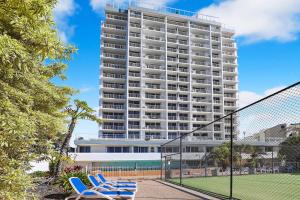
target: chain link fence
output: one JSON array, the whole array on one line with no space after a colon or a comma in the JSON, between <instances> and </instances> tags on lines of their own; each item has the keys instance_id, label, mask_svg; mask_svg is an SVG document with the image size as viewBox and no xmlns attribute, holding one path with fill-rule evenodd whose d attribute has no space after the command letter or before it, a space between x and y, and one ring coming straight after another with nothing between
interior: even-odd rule
<instances>
[{"instance_id":1,"label":"chain link fence","mask_svg":"<svg viewBox=\"0 0 300 200\"><path fill-rule=\"evenodd\" d=\"M300 81L290 86L245 107L235 111L225 116L215 120L189 133L179 137L162 145L162 161L161 178L167 181L186 187L223 199L232 199L263 200L267 199L278 200L300 199Z\"/></svg>"}]
</instances>

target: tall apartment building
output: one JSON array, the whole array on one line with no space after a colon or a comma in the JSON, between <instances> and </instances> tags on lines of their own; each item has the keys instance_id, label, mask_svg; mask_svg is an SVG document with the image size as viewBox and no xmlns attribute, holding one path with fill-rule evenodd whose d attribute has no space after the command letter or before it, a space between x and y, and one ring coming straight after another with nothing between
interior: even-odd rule
<instances>
[{"instance_id":1,"label":"tall apartment building","mask_svg":"<svg viewBox=\"0 0 300 200\"><path fill-rule=\"evenodd\" d=\"M237 108L237 75L237 52L233 30L226 28L213 17L198 15L185 11L165 9L164 12L152 9L143 8L136 6L130 6L126 9L121 9L108 5L105 10L106 19L101 26L101 55L100 78L100 116L104 121L99 130L99 138L110 139L147 140L172 139L202 126L231 112ZM204 131L197 132L196 138L202 140L225 140L230 138L228 120L220 123L215 123L213 127Z\"/></svg>"}]
</instances>

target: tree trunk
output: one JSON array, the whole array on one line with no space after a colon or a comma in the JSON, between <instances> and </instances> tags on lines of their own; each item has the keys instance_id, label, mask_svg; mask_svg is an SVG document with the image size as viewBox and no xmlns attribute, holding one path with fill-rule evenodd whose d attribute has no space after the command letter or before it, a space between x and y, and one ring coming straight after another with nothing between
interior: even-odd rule
<instances>
[{"instance_id":1,"label":"tree trunk","mask_svg":"<svg viewBox=\"0 0 300 200\"><path fill-rule=\"evenodd\" d=\"M62 163L61 159L64 154L64 152L65 154L69 145L70 140L76 124L76 119L74 118L72 118L70 123L68 127L68 131L62 144L60 147L59 153L59 157L57 163L55 164L54 175L55 180L61 173Z\"/></svg>"}]
</instances>

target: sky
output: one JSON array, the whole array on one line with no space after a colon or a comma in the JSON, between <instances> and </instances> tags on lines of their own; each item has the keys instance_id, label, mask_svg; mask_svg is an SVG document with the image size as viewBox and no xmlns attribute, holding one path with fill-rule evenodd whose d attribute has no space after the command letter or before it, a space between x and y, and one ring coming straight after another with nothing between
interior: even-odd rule
<instances>
[{"instance_id":1,"label":"sky","mask_svg":"<svg viewBox=\"0 0 300 200\"><path fill-rule=\"evenodd\" d=\"M157 1L143 0L139 0L140 4L156 8L162 6L172 7L218 17L219 21L235 29L238 49L239 97L239 105L244 106L250 103L300 80L300 0L294 0L178 0L161 0ZM94 109L98 109L99 89L100 38L100 24L104 17L104 12L105 0L60 0L54 10L54 16L60 38L66 43L75 45L78 50L69 63L68 70L65 72L68 78L65 82L57 81L58 84L70 86L80 91L74 98L84 100ZM74 132L74 137L95 138L98 136L98 127L96 123L88 121L82 120L78 124ZM115 0L120 3L126 3L128 0Z\"/></svg>"}]
</instances>

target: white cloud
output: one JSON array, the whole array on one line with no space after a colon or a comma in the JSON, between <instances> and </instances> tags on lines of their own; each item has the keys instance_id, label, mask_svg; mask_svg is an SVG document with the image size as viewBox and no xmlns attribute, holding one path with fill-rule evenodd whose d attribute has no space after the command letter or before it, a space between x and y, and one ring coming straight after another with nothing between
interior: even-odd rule
<instances>
[{"instance_id":1,"label":"white cloud","mask_svg":"<svg viewBox=\"0 0 300 200\"><path fill-rule=\"evenodd\" d=\"M276 87L268 89L261 94L256 93L251 91L241 91L239 94L239 106L242 107L246 106L262 98L272 94L286 87L282 86L279 86L277 87Z\"/></svg>"},{"instance_id":2,"label":"white cloud","mask_svg":"<svg viewBox=\"0 0 300 200\"><path fill-rule=\"evenodd\" d=\"M176 1L174 0L160 0L156 1L146 0L137 0L135 1L131 1L139 6L147 8L157 8L165 6L170 3ZM102 11L106 4L106 1L104 0L90 0L90 4L92 7L94 11ZM117 5L127 5L129 0L114 0L114 3ZM110 2L109 0L108 2Z\"/></svg>"},{"instance_id":3,"label":"white cloud","mask_svg":"<svg viewBox=\"0 0 300 200\"><path fill-rule=\"evenodd\" d=\"M300 0L224 0L219 3L211 5L198 11L201 14L205 14L219 17L221 22L234 27L237 35L245 38L247 42L253 42L261 40L269 40L274 39L280 41L290 41L296 39L300 29Z\"/></svg>"},{"instance_id":4,"label":"white cloud","mask_svg":"<svg viewBox=\"0 0 300 200\"><path fill-rule=\"evenodd\" d=\"M68 22L68 17L72 16L75 12L76 8L76 5L74 0L59 0L54 9L54 19L57 25L58 33L60 37L60 38L63 42L67 43L69 38L73 35L75 30L75 26L70 25Z\"/></svg>"},{"instance_id":5,"label":"white cloud","mask_svg":"<svg viewBox=\"0 0 300 200\"><path fill-rule=\"evenodd\" d=\"M79 89L80 93L86 93L94 90L94 88L92 87L83 87Z\"/></svg>"}]
</instances>

